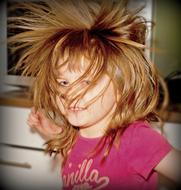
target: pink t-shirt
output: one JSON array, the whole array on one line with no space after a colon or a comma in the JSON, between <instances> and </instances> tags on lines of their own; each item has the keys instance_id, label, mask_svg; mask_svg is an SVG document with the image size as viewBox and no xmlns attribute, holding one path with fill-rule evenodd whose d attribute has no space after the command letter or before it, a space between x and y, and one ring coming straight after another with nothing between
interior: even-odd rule
<instances>
[{"instance_id":1,"label":"pink t-shirt","mask_svg":"<svg viewBox=\"0 0 181 190\"><path fill-rule=\"evenodd\" d=\"M121 190L153 190L157 189L157 182L158 178L157 174L153 169L163 158L171 149L171 146L163 136L150 127L148 123L144 122L135 122L126 129L121 137L121 144L119 149L113 146L109 155L104 164L100 165L100 161L104 152L104 149L97 155L90 157L90 152L96 145L101 138L86 138L79 135L76 143L70 153L66 163L62 171L63 185L63 189L70 190L84 190L90 189L99 190L97 189L114 190L118 189Z\"/></svg>"}]
</instances>

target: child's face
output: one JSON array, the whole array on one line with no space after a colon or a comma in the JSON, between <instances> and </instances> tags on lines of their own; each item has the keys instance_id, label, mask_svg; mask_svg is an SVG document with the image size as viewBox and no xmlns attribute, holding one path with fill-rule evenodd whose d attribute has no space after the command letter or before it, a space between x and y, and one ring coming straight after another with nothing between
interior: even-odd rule
<instances>
[{"instance_id":1,"label":"child's face","mask_svg":"<svg viewBox=\"0 0 181 190\"><path fill-rule=\"evenodd\" d=\"M60 90L64 92L65 98L61 96L57 97L57 103L59 108L61 112L66 118L69 122L71 124L74 126L80 127L80 132L85 135L90 136L96 136L104 134L104 130L107 126L111 120L111 116L114 112L116 107L116 100L115 91L113 86L113 82L110 81L110 77L105 74L98 81L93 88L88 91L78 102L72 102L68 107L68 100L67 98L70 92L75 89L70 90L70 84L72 83L82 76L85 71L85 67L80 71L70 71L66 65L65 65L59 69L59 75L58 79L59 85ZM86 86L92 81L84 80L80 82L79 87L80 90L87 87ZM86 107L86 103L96 97L98 98ZM99 96L98 95L105 89L104 93Z\"/></svg>"}]
</instances>

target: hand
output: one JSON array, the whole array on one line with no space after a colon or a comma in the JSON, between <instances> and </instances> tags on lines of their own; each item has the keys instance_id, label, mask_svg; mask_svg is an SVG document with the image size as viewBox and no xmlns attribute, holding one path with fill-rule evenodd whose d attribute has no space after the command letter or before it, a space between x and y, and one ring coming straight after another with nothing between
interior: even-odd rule
<instances>
[{"instance_id":1,"label":"hand","mask_svg":"<svg viewBox=\"0 0 181 190\"><path fill-rule=\"evenodd\" d=\"M54 137L63 130L58 126L55 124L49 119L44 115L43 110L41 110L35 111L35 109L34 107L32 108L27 120L27 124L32 128L37 130L44 138L49 139L53 138Z\"/></svg>"}]
</instances>

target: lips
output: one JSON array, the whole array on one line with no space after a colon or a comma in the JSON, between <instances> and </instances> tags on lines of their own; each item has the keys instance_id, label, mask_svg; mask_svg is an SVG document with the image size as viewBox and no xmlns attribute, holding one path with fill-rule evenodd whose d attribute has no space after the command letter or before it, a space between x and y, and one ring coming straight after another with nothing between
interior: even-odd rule
<instances>
[{"instance_id":1,"label":"lips","mask_svg":"<svg viewBox=\"0 0 181 190\"><path fill-rule=\"evenodd\" d=\"M68 110L73 111L82 111L86 109L82 107L81 107L69 107Z\"/></svg>"}]
</instances>

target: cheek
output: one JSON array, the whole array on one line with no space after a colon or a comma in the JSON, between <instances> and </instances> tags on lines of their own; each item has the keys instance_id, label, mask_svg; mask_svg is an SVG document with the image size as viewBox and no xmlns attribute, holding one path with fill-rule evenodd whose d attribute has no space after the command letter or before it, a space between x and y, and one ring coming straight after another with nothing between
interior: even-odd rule
<instances>
[{"instance_id":1,"label":"cheek","mask_svg":"<svg viewBox=\"0 0 181 190\"><path fill-rule=\"evenodd\" d=\"M63 102L59 96L57 96L56 99L56 103L58 108L63 115L65 115L66 114L65 107L63 103Z\"/></svg>"},{"instance_id":2,"label":"cheek","mask_svg":"<svg viewBox=\"0 0 181 190\"><path fill-rule=\"evenodd\" d=\"M98 97L96 101L90 106L90 110L91 108L98 112L98 110L102 111L100 112L108 110L114 106L116 102L116 97L114 91L114 89L112 85L110 85L106 90L102 96ZM95 93L94 96L95 98Z\"/></svg>"},{"instance_id":3,"label":"cheek","mask_svg":"<svg viewBox=\"0 0 181 190\"><path fill-rule=\"evenodd\" d=\"M102 106L105 107L109 107L106 109L108 109L113 106L116 102L116 98L113 87L111 85L106 91L104 94L103 98L102 99Z\"/></svg>"}]
</instances>

